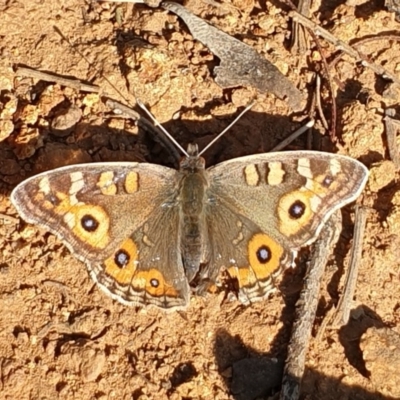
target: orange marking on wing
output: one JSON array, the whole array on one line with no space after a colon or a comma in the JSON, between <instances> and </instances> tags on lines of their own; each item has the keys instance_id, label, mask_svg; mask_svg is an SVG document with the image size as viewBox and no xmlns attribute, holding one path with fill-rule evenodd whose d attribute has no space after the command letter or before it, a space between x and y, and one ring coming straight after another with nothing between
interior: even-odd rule
<instances>
[{"instance_id":1,"label":"orange marking on wing","mask_svg":"<svg viewBox=\"0 0 400 400\"><path fill-rule=\"evenodd\" d=\"M165 281L164 277L161 272L156 269L152 269L145 271L138 271L135 276L132 282L132 286L141 290L145 291L154 297L160 297L164 296L173 297L179 297L177 290L170 284Z\"/></svg>"},{"instance_id":2,"label":"orange marking on wing","mask_svg":"<svg viewBox=\"0 0 400 400\"><path fill-rule=\"evenodd\" d=\"M132 171L127 174L124 185L126 192L130 194L135 192L138 190L139 186L139 180L138 173L133 171Z\"/></svg>"},{"instance_id":3,"label":"orange marking on wing","mask_svg":"<svg viewBox=\"0 0 400 400\"><path fill-rule=\"evenodd\" d=\"M264 233L257 233L248 241L248 259L249 265L244 267L236 267L232 266L227 269L230 276L237 279L240 288L253 286L259 280L267 280L280 266L282 257L284 250L278 243ZM257 252L263 251L263 254L268 256L263 262Z\"/></svg>"},{"instance_id":4,"label":"orange marking on wing","mask_svg":"<svg viewBox=\"0 0 400 400\"><path fill-rule=\"evenodd\" d=\"M258 233L253 236L250 240L248 244L248 255L250 266L254 272L255 275L258 280L264 280L268 278L274 271L278 269L280 265L280 261L283 253L283 248L275 241L264 233ZM265 262L261 262L257 256L257 252L263 248L270 253L270 258Z\"/></svg>"},{"instance_id":5,"label":"orange marking on wing","mask_svg":"<svg viewBox=\"0 0 400 400\"><path fill-rule=\"evenodd\" d=\"M76 236L86 243L93 247L102 249L106 247L110 240L109 233L110 221L106 212L102 207L79 202L73 205L70 203L70 196L61 192L57 192L56 195L61 202L54 208L54 212L64 217L64 221L71 229ZM97 225L96 230L89 231L82 226L82 219L89 216L96 221Z\"/></svg>"},{"instance_id":6,"label":"orange marking on wing","mask_svg":"<svg viewBox=\"0 0 400 400\"><path fill-rule=\"evenodd\" d=\"M279 222L279 229L282 234L289 236L295 235L299 231L306 226L309 221L310 221L314 214L312 211L311 201L315 194L309 190L295 190L283 196L278 203L277 210ZM289 209L296 201L300 201L304 204L305 208L303 215L301 217L294 219L291 218L289 214Z\"/></svg>"},{"instance_id":7,"label":"orange marking on wing","mask_svg":"<svg viewBox=\"0 0 400 400\"><path fill-rule=\"evenodd\" d=\"M138 255L137 247L135 243L132 239L127 239L113 255L106 259L104 263L106 267L105 273L115 279L118 283L122 285L126 285L130 284L135 273L137 269L137 265ZM117 253L122 250L129 256L129 260L127 264L123 267L118 266L115 259Z\"/></svg>"},{"instance_id":8,"label":"orange marking on wing","mask_svg":"<svg viewBox=\"0 0 400 400\"><path fill-rule=\"evenodd\" d=\"M107 195L115 195L117 192L117 187L113 182L114 177L114 173L111 171L106 171L101 174L99 179L97 183L97 185L102 193L102 194Z\"/></svg>"}]
</instances>

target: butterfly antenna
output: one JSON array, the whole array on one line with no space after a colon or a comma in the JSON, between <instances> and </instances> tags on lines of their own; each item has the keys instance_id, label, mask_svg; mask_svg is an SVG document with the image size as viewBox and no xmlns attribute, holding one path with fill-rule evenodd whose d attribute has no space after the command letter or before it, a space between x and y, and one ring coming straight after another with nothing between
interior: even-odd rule
<instances>
[{"instance_id":1,"label":"butterfly antenna","mask_svg":"<svg viewBox=\"0 0 400 400\"><path fill-rule=\"evenodd\" d=\"M156 119L142 102L138 99L136 99L137 104L143 109L153 122L155 126L159 128L169 139L186 157L189 157L189 154L187 152L173 137Z\"/></svg>"},{"instance_id":2,"label":"butterfly antenna","mask_svg":"<svg viewBox=\"0 0 400 400\"><path fill-rule=\"evenodd\" d=\"M202 150L198 155L200 156L208 149L218 140L238 121L244 114L252 108L255 103L255 100L253 100L227 127L219 134L204 148Z\"/></svg>"}]
</instances>

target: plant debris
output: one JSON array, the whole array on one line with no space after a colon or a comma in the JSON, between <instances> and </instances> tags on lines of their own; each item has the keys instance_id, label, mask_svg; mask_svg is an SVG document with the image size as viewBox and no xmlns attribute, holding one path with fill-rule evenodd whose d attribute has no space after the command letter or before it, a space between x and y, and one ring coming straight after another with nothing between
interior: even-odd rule
<instances>
[{"instance_id":1,"label":"plant debris","mask_svg":"<svg viewBox=\"0 0 400 400\"><path fill-rule=\"evenodd\" d=\"M176 14L185 22L194 38L198 40L210 49L211 52L218 57L221 61L220 65L214 69L216 83L222 87L227 88L238 86L251 86L256 88L262 92L271 92L281 99L286 98L290 106L294 111L298 111L302 109L302 94L278 69L255 50L244 43L222 31L210 25L200 18L191 13L184 7L179 4L171 2L163 2L160 6Z\"/></svg>"}]
</instances>

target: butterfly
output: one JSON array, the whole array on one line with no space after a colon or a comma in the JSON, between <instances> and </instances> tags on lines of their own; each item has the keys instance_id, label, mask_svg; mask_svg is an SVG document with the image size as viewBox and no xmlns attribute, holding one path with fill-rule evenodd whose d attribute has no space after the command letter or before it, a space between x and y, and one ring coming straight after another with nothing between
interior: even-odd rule
<instances>
[{"instance_id":1,"label":"butterfly","mask_svg":"<svg viewBox=\"0 0 400 400\"><path fill-rule=\"evenodd\" d=\"M312 151L299 151L258 154L232 159L207 169L195 145L190 145L186 156L182 159L178 170L154 164L131 162L106 162L66 166L45 172L27 179L18 185L11 194L12 202L24 220L40 226L57 235L77 258L85 263L93 280L111 297L127 305L150 305L169 310L184 309L190 301L191 286L213 284L223 269L237 282L239 298L244 304L265 298L273 288L275 277L287 268L293 265L297 250L315 241L325 223L334 212L357 198L366 184L369 171L362 163L346 156Z\"/></svg>"}]
</instances>

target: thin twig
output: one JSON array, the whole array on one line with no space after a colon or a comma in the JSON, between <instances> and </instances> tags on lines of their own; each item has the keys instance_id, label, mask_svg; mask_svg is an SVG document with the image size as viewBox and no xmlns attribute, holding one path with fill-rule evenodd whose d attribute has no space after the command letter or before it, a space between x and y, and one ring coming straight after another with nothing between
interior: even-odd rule
<instances>
[{"instance_id":1,"label":"thin twig","mask_svg":"<svg viewBox=\"0 0 400 400\"><path fill-rule=\"evenodd\" d=\"M349 317L355 290L358 276L358 269L362 254L362 247L366 223L367 211L365 207L357 205L355 213L355 223L353 240L353 244L351 248L351 252L348 272L347 274L343 293L340 298L336 311L336 315L332 324L335 327L340 327L347 324Z\"/></svg>"},{"instance_id":2,"label":"thin twig","mask_svg":"<svg viewBox=\"0 0 400 400\"><path fill-rule=\"evenodd\" d=\"M94 74L91 75L93 75L99 73L100 73L103 78L118 95L120 98L124 99L124 101L128 102L127 98L126 97L115 85L106 75L99 71L97 69L88 57L73 44L67 36L63 34L63 33L57 26L53 26L54 31L59 35L61 39L67 43L73 51L77 54L91 67L95 70ZM104 94L106 94L106 91L103 87L102 92Z\"/></svg>"},{"instance_id":3,"label":"thin twig","mask_svg":"<svg viewBox=\"0 0 400 400\"><path fill-rule=\"evenodd\" d=\"M383 119L385 127L386 136L388 149L390 158L394 163L398 170L400 167L400 160L399 149L397 143L397 134L400 130L400 122L392 118L395 114L395 109L387 109L385 112L385 116Z\"/></svg>"},{"instance_id":4,"label":"thin twig","mask_svg":"<svg viewBox=\"0 0 400 400\"><path fill-rule=\"evenodd\" d=\"M316 101L316 106L318 110L321 120L321 121L323 125L326 130L329 130L329 126L324 115L321 103L321 95L320 91L321 83L321 79L319 74L317 74L316 77L316 97L315 95ZM333 100L333 95L332 98Z\"/></svg>"},{"instance_id":5,"label":"thin twig","mask_svg":"<svg viewBox=\"0 0 400 400\"><path fill-rule=\"evenodd\" d=\"M313 39L321 56L322 64L324 70L329 91L332 99L331 106L331 123L330 136L332 140L336 141L336 124L337 114L336 103L334 93L333 86L331 82L329 71L329 66L327 61L325 57L318 39L316 31L298 21L293 15L298 15L302 16L305 20L310 21L307 17L309 13L310 5L309 0L299 0L299 6L297 9L291 0L285 0L285 2L293 11L289 15L293 17L294 30L296 26L295 23L301 24L308 28L308 32ZM294 32L294 36L300 31L298 26ZM304 35L304 31L300 35ZM327 130L330 128L326 128ZM328 124L325 125L329 126Z\"/></svg>"},{"instance_id":6,"label":"thin twig","mask_svg":"<svg viewBox=\"0 0 400 400\"><path fill-rule=\"evenodd\" d=\"M400 36L393 35L389 34L379 34L379 36L375 36L371 37L356 39L352 42L352 47L357 47L366 44L376 41L380 41L384 40L391 41L395 41L400 42Z\"/></svg>"},{"instance_id":7,"label":"thin twig","mask_svg":"<svg viewBox=\"0 0 400 400\"><path fill-rule=\"evenodd\" d=\"M291 46L292 50L298 54L304 54L304 52L308 50L307 39L306 33L304 28L301 24L296 21L293 21L293 26L292 41ZM311 0L300 0L297 7L297 11L306 17L309 17L310 12ZM291 7L294 10L296 10L292 2ZM287 5L290 0L286 0Z\"/></svg>"},{"instance_id":8,"label":"thin twig","mask_svg":"<svg viewBox=\"0 0 400 400\"><path fill-rule=\"evenodd\" d=\"M316 110L316 91L312 92L312 98L310 104L308 113L308 117L313 120L315 120ZM313 131L314 130L310 129L307 131L306 144L306 149L309 150L313 149Z\"/></svg>"},{"instance_id":9,"label":"thin twig","mask_svg":"<svg viewBox=\"0 0 400 400\"><path fill-rule=\"evenodd\" d=\"M337 38L329 32L321 27L317 24L295 11L289 12L289 16L293 18L293 20L297 21L311 30L317 35L322 37L336 47L352 57L357 61L361 61L362 65L369 68L375 72L376 74L380 75L384 78L389 79L398 84L400 84L400 79L398 78L392 73L383 68L383 67L372 62L364 55L345 42Z\"/></svg>"},{"instance_id":10,"label":"thin twig","mask_svg":"<svg viewBox=\"0 0 400 400\"><path fill-rule=\"evenodd\" d=\"M389 40L400 42L400 36L391 35L387 34L389 35L382 35L371 37L356 39L355 38L351 45L352 46L356 48L365 44L367 44L376 41L380 41L384 40L391 41ZM337 55L331 60L329 64L330 68L333 68L342 58L344 54L342 51L339 51Z\"/></svg>"},{"instance_id":11,"label":"thin twig","mask_svg":"<svg viewBox=\"0 0 400 400\"><path fill-rule=\"evenodd\" d=\"M329 66L327 61L324 55L324 53L317 36L312 30L309 30L309 33L313 39L317 48L319 53L320 53L322 64L325 74L326 81L330 95L331 99L331 119L330 136L333 141L337 140L336 139L336 133L337 113L336 100L332 83L330 77Z\"/></svg>"},{"instance_id":12,"label":"thin twig","mask_svg":"<svg viewBox=\"0 0 400 400\"><path fill-rule=\"evenodd\" d=\"M97 86L84 83L77 79L71 78L67 78L57 75L53 73L49 73L36 70L31 68L23 67L17 67L14 75L28 77L41 80L48 82L54 82L64 86L72 88L81 91L96 93L100 92L100 88Z\"/></svg>"}]
</instances>

